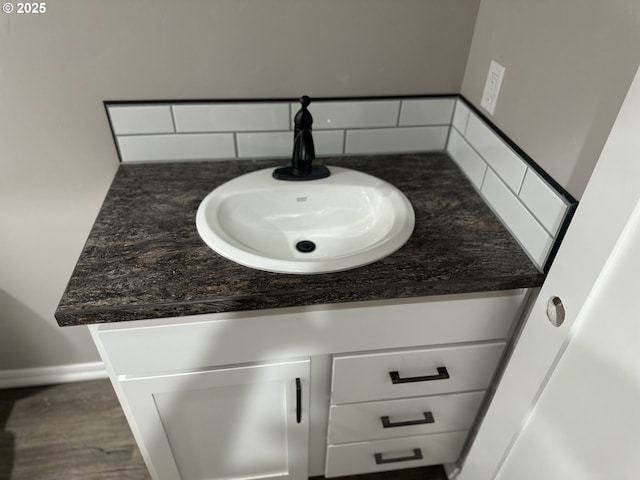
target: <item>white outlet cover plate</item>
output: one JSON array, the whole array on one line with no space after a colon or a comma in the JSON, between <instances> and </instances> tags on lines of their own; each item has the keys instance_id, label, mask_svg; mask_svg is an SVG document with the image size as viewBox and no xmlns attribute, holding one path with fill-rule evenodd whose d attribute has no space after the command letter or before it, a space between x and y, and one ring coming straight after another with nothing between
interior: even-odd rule
<instances>
[{"instance_id":1,"label":"white outlet cover plate","mask_svg":"<svg viewBox=\"0 0 640 480\"><path fill-rule=\"evenodd\" d=\"M492 60L490 66L481 101L481 107L485 109L489 113L493 116L501 86L504 78L505 68L494 60Z\"/></svg>"}]
</instances>

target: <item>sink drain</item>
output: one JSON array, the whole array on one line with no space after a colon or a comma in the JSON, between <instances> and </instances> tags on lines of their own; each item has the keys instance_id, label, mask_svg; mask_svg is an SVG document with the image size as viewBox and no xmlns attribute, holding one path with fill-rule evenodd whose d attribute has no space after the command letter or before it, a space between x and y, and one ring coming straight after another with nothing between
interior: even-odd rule
<instances>
[{"instance_id":1,"label":"sink drain","mask_svg":"<svg viewBox=\"0 0 640 480\"><path fill-rule=\"evenodd\" d=\"M304 241L299 241L296 245L296 249L300 252L304 253L308 253L313 252L316 248L316 246L314 242L307 240L302 240Z\"/></svg>"}]
</instances>

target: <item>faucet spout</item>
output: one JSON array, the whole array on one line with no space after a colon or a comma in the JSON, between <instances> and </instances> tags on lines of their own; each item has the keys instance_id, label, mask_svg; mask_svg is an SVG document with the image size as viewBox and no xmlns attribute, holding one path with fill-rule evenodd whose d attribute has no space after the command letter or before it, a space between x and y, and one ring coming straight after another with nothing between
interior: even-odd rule
<instances>
[{"instance_id":1,"label":"faucet spout","mask_svg":"<svg viewBox=\"0 0 640 480\"><path fill-rule=\"evenodd\" d=\"M310 103L310 99L307 95L300 98L301 107L294 117L294 141L291 166L278 168L273 173L273 177L280 180L296 181L307 180L314 180L326 177L330 175L330 171L324 166L311 165L315 157L315 148L312 133L312 129L313 117L307 108Z\"/></svg>"},{"instance_id":2,"label":"faucet spout","mask_svg":"<svg viewBox=\"0 0 640 480\"><path fill-rule=\"evenodd\" d=\"M315 158L315 149L312 135L310 130L301 130L295 137L292 158L292 169L295 174L302 176L310 174L312 169L312 162Z\"/></svg>"}]
</instances>

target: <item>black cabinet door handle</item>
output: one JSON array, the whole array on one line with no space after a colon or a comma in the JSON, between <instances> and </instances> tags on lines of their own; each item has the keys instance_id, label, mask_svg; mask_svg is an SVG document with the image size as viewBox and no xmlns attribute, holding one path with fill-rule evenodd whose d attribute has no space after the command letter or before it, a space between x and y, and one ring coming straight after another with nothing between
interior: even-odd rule
<instances>
[{"instance_id":1,"label":"black cabinet door handle","mask_svg":"<svg viewBox=\"0 0 640 480\"><path fill-rule=\"evenodd\" d=\"M394 458L384 459L382 453L375 453L374 455L375 461L377 465L384 464L400 462L406 461L419 460L423 458L423 456L420 448L414 448L412 456L404 457L398 457Z\"/></svg>"},{"instance_id":2,"label":"black cabinet door handle","mask_svg":"<svg viewBox=\"0 0 640 480\"><path fill-rule=\"evenodd\" d=\"M301 423L302 415L302 393L301 380L298 376L298 378L296 378L296 419L297 423Z\"/></svg>"},{"instance_id":3,"label":"black cabinet door handle","mask_svg":"<svg viewBox=\"0 0 640 480\"><path fill-rule=\"evenodd\" d=\"M432 412L423 412L424 419L415 420L398 422L391 423L389 416L384 416L380 417L383 428L403 427L406 426L421 425L434 423L434 418Z\"/></svg>"},{"instance_id":4,"label":"black cabinet door handle","mask_svg":"<svg viewBox=\"0 0 640 480\"><path fill-rule=\"evenodd\" d=\"M409 383L439 380L442 380L450 378L449 374L446 367L438 367L437 369L438 375L433 375L401 378L398 371L389 372L389 375L393 384Z\"/></svg>"}]
</instances>

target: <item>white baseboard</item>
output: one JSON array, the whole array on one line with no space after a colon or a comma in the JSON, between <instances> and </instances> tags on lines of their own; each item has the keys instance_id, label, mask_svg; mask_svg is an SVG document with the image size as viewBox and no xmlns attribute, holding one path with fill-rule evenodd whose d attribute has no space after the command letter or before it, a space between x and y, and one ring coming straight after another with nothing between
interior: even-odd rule
<instances>
[{"instance_id":1,"label":"white baseboard","mask_svg":"<svg viewBox=\"0 0 640 480\"><path fill-rule=\"evenodd\" d=\"M107 378L107 372L102 362L86 363L45 367L18 369L0 371L0 389L44 385L48 385L71 382L91 380Z\"/></svg>"}]
</instances>

